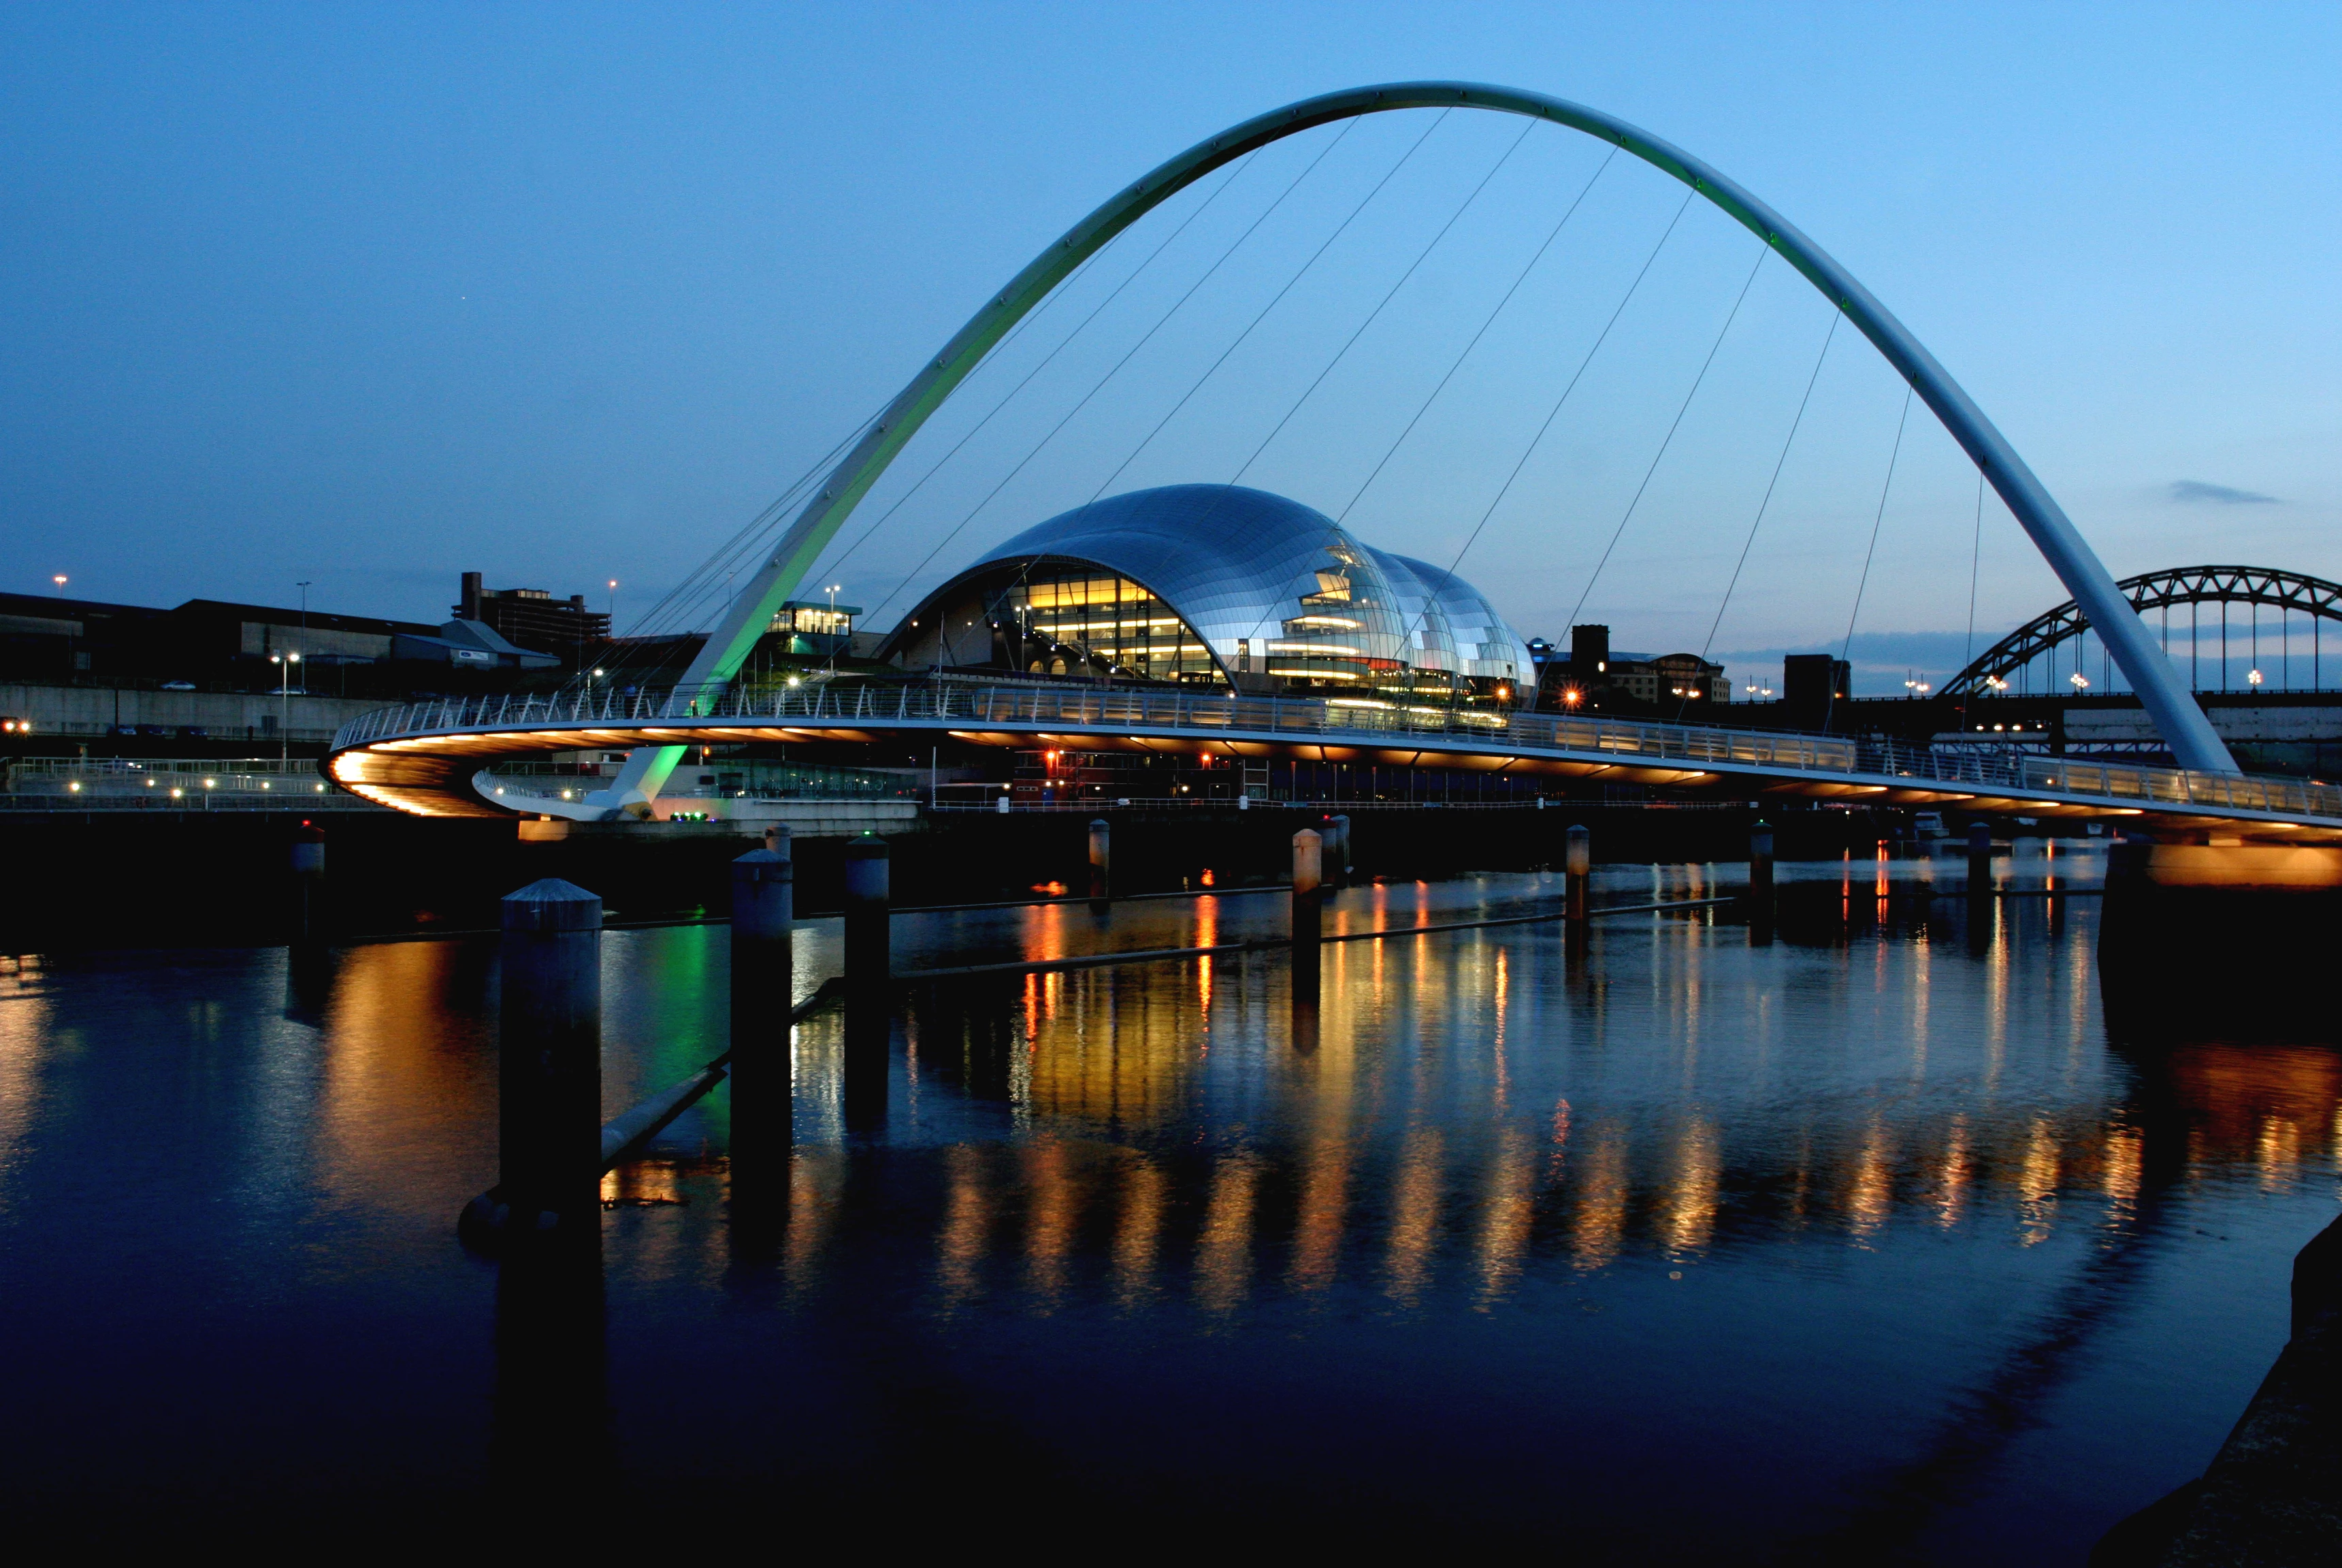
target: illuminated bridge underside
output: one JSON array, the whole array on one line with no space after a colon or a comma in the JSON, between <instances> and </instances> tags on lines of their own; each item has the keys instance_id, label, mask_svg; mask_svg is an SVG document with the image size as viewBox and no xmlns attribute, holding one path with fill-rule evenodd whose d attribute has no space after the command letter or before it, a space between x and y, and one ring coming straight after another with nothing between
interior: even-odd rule
<instances>
[{"instance_id":1,"label":"illuminated bridge underside","mask_svg":"<svg viewBox=\"0 0 2342 1568\"><path fill-rule=\"evenodd\" d=\"M424 815L512 816L515 803L482 794L475 776L496 759L534 753L636 746L823 742L896 745L949 738L974 744L1028 750L1046 746L1482 771L1653 785L1730 797L1767 794L1906 804L1936 804L2052 817L2116 817L2164 831L2230 833L2287 843L2342 842L2342 789L2299 781L1915 746L1887 741L1617 722L1556 715L1360 706L1317 701L1024 685L871 687L791 694L751 710L676 717L689 703L663 694L631 698L485 699L384 710L344 726L328 765L335 780L367 799Z\"/></svg>"}]
</instances>

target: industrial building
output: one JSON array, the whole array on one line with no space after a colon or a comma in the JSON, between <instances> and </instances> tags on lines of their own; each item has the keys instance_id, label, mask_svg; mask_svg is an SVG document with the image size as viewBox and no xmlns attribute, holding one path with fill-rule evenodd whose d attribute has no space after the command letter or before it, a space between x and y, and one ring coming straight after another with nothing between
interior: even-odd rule
<instances>
[{"instance_id":1,"label":"industrial building","mask_svg":"<svg viewBox=\"0 0 2342 1568\"><path fill-rule=\"evenodd\" d=\"M580 667L610 635L610 615L588 610L584 594L574 594L566 600L555 600L548 591L535 588L483 589L483 573L467 572L461 574L459 600L450 610L457 620L483 624L514 647L553 656L572 667Z\"/></svg>"}]
</instances>

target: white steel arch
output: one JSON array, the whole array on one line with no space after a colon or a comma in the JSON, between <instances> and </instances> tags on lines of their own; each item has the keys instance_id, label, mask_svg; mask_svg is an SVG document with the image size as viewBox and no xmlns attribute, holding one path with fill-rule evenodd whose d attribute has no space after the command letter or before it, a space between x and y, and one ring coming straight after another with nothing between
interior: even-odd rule
<instances>
[{"instance_id":1,"label":"white steel arch","mask_svg":"<svg viewBox=\"0 0 2342 1568\"><path fill-rule=\"evenodd\" d=\"M1766 241L1855 324L1927 404L1989 481L2105 642L2182 768L2201 772L2238 773L2228 752L2108 573L2062 509L2003 435L1915 336L1839 264L1767 205L1703 161L1606 113L1537 93L1478 84L1426 81L1364 87L1316 96L1257 116L1186 150L1105 202L1049 246L985 305L914 377L824 482L731 604L679 685L718 698L783 601L793 594L855 507L916 432L1001 338L1088 257L1154 207L1213 171L1260 146L1322 125L1376 113L1428 107L1479 109L1545 119L1598 137L1678 179ZM638 748L611 789L590 797L595 805L619 811L656 795L685 748Z\"/></svg>"}]
</instances>

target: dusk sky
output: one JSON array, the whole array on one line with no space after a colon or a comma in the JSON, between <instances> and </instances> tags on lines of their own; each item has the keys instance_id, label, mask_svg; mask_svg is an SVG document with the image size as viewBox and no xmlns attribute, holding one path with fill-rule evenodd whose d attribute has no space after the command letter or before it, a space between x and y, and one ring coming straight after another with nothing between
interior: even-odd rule
<instances>
[{"instance_id":1,"label":"dusk sky","mask_svg":"<svg viewBox=\"0 0 2342 1568\"><path fill-rule=\"evenodd\" d=\"M1605 108L1707 158L1787 215L1897 312L2010 436L2117 573L2225 560L2342 576L2342 222L2332 152L2342 141L2342 12L2332 6L326 5L16 5L0 12L0 502L8 589L149 604L221 597L355 613L437 620L465 569L567 595L618 578L621 630L889 396L1002 281L1116 188L1199 138L1293 98L1375 81L1451 77L1527 87ZM1686 216L1543 445L1528 442L1681 201L1681 187L1638 165L1604 170L1565 240L1347 521L1372 544L1446 563L1459 559L1526 634L1561 635L1575 607L1631 649L1712 646L1739 665L1841 642L1873 520L1880 538L1858 624L1872 663L1949 673L1964 650L2065 597L2003 511L1987 507L1969 634L1975 475L1917 407L1880 509L1902 394L1858 335L1839 332L1727 615L1717 609L1828 325L1822 301L1777 262L1762 268L1644 503L1620 519L1757 255L1752 238L1707 208ZM1229 478L1484 176L1491 182L1246 480L1338 513L1601 159L1602 145L1550 126L1470 115L1386 115L1353 132L1076 424L977 504L1336 133L1265 151L1057 362L855 555L820 573L885 623L974 554L1096 488ZM857 522L874 519L1212 193L1210 181L1127 235L926 432ZM1127 468L1143 438L1304 260L1396 168L1355 228ZM1618 554L1590 590L1589 572L1616 527Z\"/></svg>"}]
</instances>

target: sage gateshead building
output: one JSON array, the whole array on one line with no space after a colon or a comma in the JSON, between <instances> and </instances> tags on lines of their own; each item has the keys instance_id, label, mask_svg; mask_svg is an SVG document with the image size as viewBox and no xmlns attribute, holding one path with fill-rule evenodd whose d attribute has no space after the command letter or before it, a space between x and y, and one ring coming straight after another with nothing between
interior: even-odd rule
<instances>
[{"instance_id":1,"label":"sage gateshead building","mask_svg":"<svg viewBox=\"0 0 2342 1568\"><path fill-rule=\"evenodd\" d=\"M1305 693L1350 702L1531 706L1537 681L1527 645L1474 587L1444 569L1366 545L1324 514L1285 497L1237 485L1184 484L1124 494L1071 510L1016 535L928 595L881 644L877 655L906 669L1197 685L1264 693Z\"/></svg>"}]
</instances>

